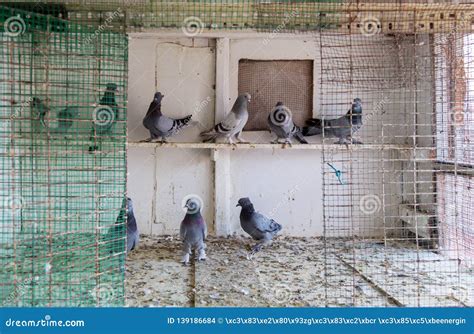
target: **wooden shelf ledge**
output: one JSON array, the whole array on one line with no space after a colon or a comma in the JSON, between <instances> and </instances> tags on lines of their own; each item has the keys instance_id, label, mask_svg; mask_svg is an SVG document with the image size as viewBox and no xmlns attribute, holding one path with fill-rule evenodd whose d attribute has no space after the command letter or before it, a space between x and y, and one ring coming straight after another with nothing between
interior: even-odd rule
<instances>
[{"instance_id":1,"label":"wooden shelf ledge","mask_svg":"<svg viewBox=\"0 0 474 334\"><path fill-rule=\"evenodd\" d=\"M298 150L321 150L325 149L338 150L342 151L347 150L359 151L364 150L410 150L411 146L407 145L387 144L375 144L353 145L349 145L347 148L345 145L316 143L287 145L283 144L257 143L242 144L214 143L188 142L169 142L165 143L153 142L128 142L129 147L156 148L199 149L226 149L230 150L251 149L275 149Z\"/></svg>"}]
</instances>

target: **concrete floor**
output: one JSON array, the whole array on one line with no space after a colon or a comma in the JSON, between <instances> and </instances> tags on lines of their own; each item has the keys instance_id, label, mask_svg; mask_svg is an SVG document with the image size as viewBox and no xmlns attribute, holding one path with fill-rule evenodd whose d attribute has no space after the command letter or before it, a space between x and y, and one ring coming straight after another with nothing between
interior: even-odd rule
<instances>
[{"instance_id":1,"label":"concrete floor","mask_svg":"<svg viewBox=\"0 0 474 334\"><path fill-rule=\"evenodd\" d=\"M334 239L325 242L320 238L292 238L280 237L268 248L249 259L248 250L253 241L246 238L209 238L207 242L208 261L183 266L180 262L181 241L174 236L142 236L139 248L132 252L127 259L126 286L126 305L133 306L329 306L473 306L474 271L459 266L457 261L448 260L433 252L426 250L418 250L411 244L401 244L386 246L374 240Z\"/></svg>"}]
</instances>

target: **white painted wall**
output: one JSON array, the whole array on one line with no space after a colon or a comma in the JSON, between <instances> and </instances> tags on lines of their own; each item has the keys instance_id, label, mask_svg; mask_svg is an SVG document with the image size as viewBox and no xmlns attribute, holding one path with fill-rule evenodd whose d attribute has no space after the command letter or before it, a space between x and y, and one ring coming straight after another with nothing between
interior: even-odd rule
<instances>
[{"instance_id":1,"label":"white painted wall","mask_svg":"<svg viewBox=\"0 0 474 334\"><path fill-rule=\"evenodd\" d=\"M135 202L135 209L140 229L145 233L168 234L177 233L184 214L180 207L182 197L192 193L199 195L205 202L204 214L210 230L222 234L242 233L239 224L240 209L235 207L239 197L250 197L258 210L270 216L284 225L283 234L295 236L315 236L323 234L323 217L321 152L302 150L254 150L220 151L215 154L211 150L169 149L148 149L129 147L129 193ZM310 36L267 40L255 38L223 39L167 39L149 35L133 34L130 46L130 75L128 128L130 141L136 141L149 136L141 124L155 89L164 93L163 112L169 116L180 117L193 112L193 119L200 123L176 136L172 141L199 141L198 133L221 120L238 94L238 59L314 59L314 114L344 114L355 96L360 96L365 103L365 112L373 112L375 102L381 100L387 94L374 88L369 94L363 90L337 94L341 104L333 110L321 105L320 66L319 39ZM352 183L363 185L363 189L356 186L352 202L366 193L382 196L383 173L380 161L383 153L372 154L365 151L353 157L358 159L350 175ZM334 235L352 235L383 236L383 210L369 216L356 211L350 213L357 218L357 224L337 219L327 225L334 228ZM381 118L373 117L367 120L359 135L365 143L381 143ZM396 124L401 124L404 114L400 112L400 92L393 90L383 108ZM387 186L385 191L393 191L389 215L395 216L401 190L392 184ZM251 141L268 142L273 137L267 132L244 133L244 138ZM395 64L398 55L388 53L383 62ZM334 160L348 160L347 153L334 153ZM392 142L399 143L404 130L399 129ZM357 170L366 160L372 160L368 169ZM340 203L350 203L351 199L341 197ZM345 88L325 86L328 91ZM380 36L380 42L388 42L389 38ZM390 142L390 136L384 136L384 143ZM320 143L320 138L312 137L311 141ZM199 108L207 100L211 101L203 107ZM388 174L393 166L386 166ZM383 156L388 159L390 151ZM219 204L215 208L214 199Z\"/></svg>"}]
</instances>

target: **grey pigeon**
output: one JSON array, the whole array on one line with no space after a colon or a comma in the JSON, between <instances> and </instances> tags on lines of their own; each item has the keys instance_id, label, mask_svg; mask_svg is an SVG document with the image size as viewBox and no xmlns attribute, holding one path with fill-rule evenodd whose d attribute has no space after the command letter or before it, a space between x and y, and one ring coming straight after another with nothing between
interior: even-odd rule
<instances>
[{"instance_id":1,"label":"grey pigeon","mask_svg":"<svg viewBox=\"0 0 474 334\"><path fill-rule=\"evenodd\" d=\"M42 125L48 132L53 133L64 133L68 131L72 127L73 121L79 114L77 108L72 108L70 107L62 109L57 112L57 127L51 127L47 124L45 119L47 114L49 114L50 110L39 97L34 97L31 103L31 107L34 113L37 114L40 121Z\"/></svg>"},{"instance_id":2,"label":"grey pigeon","mask_svg":"<svg viewBox=\"0 0 474 334\"><path fill-rule=\"evenodd\" d=\"M273 220L256 211L255 210L253 205L249 198L240 198L236 206L241 206L240 220L241 226L245 232L249 234L253 239L259 242L252 249L253 253L257 252L264 246L270 244L273 238L282 228L282 226Z\"/></svg>"},{"instance_id":3,"label":"grey pigeon","mask_svg":"<svg viewBox=\"0 0 474 334\"><path fill-rule=\"evenodd\" d=\"M241 137L241 133L247 122L249 117L248 108L248 104L251 100L251 96L248 92L239 96L236 100L230 112L224 120L216 125L211 129L200 134L204 142L214 141L218 138L225 138L229 143L233 144L233 138L237 139L238 142L245 142Z\"/></svg>"},{"instance_id":4,"label":"grey pigeon","mask_svg":"<svg viewBox=\"0 0 474 334\"><path fill-rule=\"evenodd\" d=\"M271 112L268 117L267 121L271 130L277 137L272 143L280 143L280 140L284 140L284 144L285 143L291 144L291 138L295 138L297 140L302 144L309 144L302 135L301 128L295 125L293 121L291 112L282 102L278 102L275 107Z\"/></svg>"},{"instance_id":5,"label":"grey pigeon","mask_svg":"<svg viewBox=\"0 0 474 334\"><path fill-rule=\"evenodd\" d=\"M139 240L139 233L136 220L134 215L133 208L133 203L131 198L127 197L123 201L121 210L114 226L110 228L107 239L117 240L111 244L111 253L117 253L123 251L123 239L116 239L123 236L123 234L125 227L126 222L126 252L128 253L133 250L138 246ZM124 220L126 215L126 221Z\"/></svg>"},{"instance_id":6,"label":"grey pigeon","mask_svg":"<svg viewBox=\"0 0 474 334\"><path fill-rule=\"evenodd\" d=\"M180 226L180 236L183 242L183 253L182 262L186 265L189 263L190 255L193 248L197 253L197 258L200 262L206 259L206 255L205 250L206 246L204 241L207 235L207 228L206 223L200 212L202 203L195 198L191 198L186 201L185 206L187 210L186 214Z\"/></svg>"},{"instance_id":7,"label":"grey pigeon","mask_svg":"<svg viewBox=\"0 0 474 334\"><path fill-rule=\"evenodd\" d=\"M150 133L150 138L143 141L147 142L154 141L161 138L164 143L165 139L175 134L184 127L187 126L191 119L192 115L189 115L181 119L174 119L166 116L162 114L161 109L161 102L164 96L160 92L156 92L145 117L143 120L144 127L148 129Z\"/></svg>"},{"instance_id":8,"label":"grey pigeon","mask_svg":"<svg viewBox=\"0 0 474 334\"><path fill-rule=\"evenodd\" d=\"M347 144L347 141L357 144L361 144L363 143L352 138L353 134L361 128L362 124L362 102L360 98L355 98L353 102L352 107L344 116L334 119L321 121L321 119L311 119L306 122L307 126L303 128L303 136L310 136L322 134L324 126L324 136L331 136L339 138L339 140L336 144Z\"/></svg>"},{"instance_id":9,"label":"grey pigeon","mask_svg":"<svg viewBox=\"0 0 474 334\"><path fill-rule=\"evenodd\" d=\"M91 138L90 137L91 141L95 141L96 137L100 142L102 136L110 134L114 125L118 119L118 106L116 102L115 95L118 86L114 83L108 83L106 86L106 90L103 95L99 102L99 105L95 108L93 118L93 126ZM94 144L89 147L89 151L95 151L99 149L99 144Z\"/></svg>"}]
</instances>

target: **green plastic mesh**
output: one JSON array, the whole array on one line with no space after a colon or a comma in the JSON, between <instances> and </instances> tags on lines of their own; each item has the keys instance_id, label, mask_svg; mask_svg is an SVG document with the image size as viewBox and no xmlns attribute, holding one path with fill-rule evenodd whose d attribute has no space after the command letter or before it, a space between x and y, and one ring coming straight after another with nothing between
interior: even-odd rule
<instances>
[{"instance_id":1,"label":"green plastic mesh","mask_svg":"<svg viewBox=\"0 0 474 334\"><path fill-rule=\"evenodd\" d=\"M124 225L123 203L126 187L126 107L128 39L124 35L103 30L99 33L95 30L53 17L0 6L0 22L3 28L0 33L1 54L0 77L1 100L0 105L1 174L0 275L0 304L20 306L70 306L123 305L123 291L125 236L123 228L117 228L113 224Z\"/></svg>"}]
</instances>

